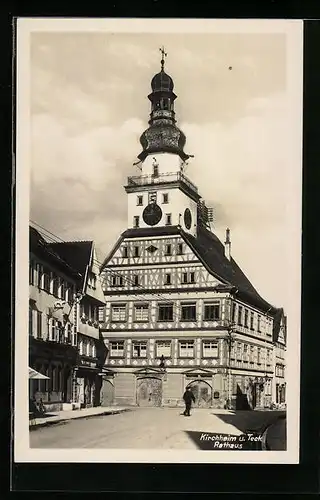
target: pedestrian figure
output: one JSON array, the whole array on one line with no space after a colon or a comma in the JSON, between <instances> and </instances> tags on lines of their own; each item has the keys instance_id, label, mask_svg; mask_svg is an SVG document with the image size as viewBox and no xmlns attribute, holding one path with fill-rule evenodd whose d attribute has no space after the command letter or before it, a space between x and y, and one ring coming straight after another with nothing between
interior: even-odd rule
<instances>
[{"instance_id":1,"label":"pedestrian figure","mask_svg":"<svg viewBox=\"0 0 320 500\"><path fill-rule=\"evenodd\" d=\"M190 388L191 387L187 387L185 392L183 396L183 398L185 402L185 410L183 414L186 416L190 416L190 412L192 401L195 402L195 397L193 393Z\"/></svg>"}]
</instances>

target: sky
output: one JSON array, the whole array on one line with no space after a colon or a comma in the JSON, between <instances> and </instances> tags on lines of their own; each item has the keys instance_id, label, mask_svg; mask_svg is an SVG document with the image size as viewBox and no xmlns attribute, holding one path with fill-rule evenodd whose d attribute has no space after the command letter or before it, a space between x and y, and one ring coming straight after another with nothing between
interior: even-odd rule
<instances>
[{"instance_id":1,"label":"sky","mask_svg":"<svg viewBox=\"0 0 320 500\"><path fill-rule=\"evenodd\" d=\"M261 295L274 305L287 307L289 298L290 269L287 262L290 249L288 190L288 180L291 175L289 122L286 62L286 38L284 34L228 34L220 33L180 34L43 32L31 34L31 92L30 96L31 130L31 219L64 240L93 239L97 245L99 257L102 261L127 225L127 201L124 187L127 176L138 174L133 164L141 150L139 137L148 126L150 82L154 74L160 70L160 47L164 44L167 54L165 69L174 81L174 91L178 97L175 103L177 123L187 137L185 152L193 155L185 173L197 186L206 204L215 208L214 232L223 240L226 227L231 229L232 255Z\"/></svg>"}]
</instances>

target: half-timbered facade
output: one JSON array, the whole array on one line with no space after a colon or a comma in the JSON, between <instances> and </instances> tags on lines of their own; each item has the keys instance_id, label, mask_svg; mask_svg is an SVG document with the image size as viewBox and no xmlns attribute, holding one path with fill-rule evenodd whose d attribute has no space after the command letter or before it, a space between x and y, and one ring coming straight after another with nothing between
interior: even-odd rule
<instances>
[{"instance_id":1,"label":"half-timbered facade","mask_svg":"<svg viewBox=\"0 0 320 500\"><path fill-rule=\"evenodd\" d=\"M128 199L128 228L123 232L101 267L101 278L106 301L106 308L101 310L102 332L108 351L106 380L108 385L110 402L143 406L180 405L185 387L190 385L196 397L196 405L222 408L228 405L244 408L270 405L275 397L274 349L275 327L274 318L278 310L261 297L231 256L230 230L226 231L226 240L223 245L210 229L203 210L204 204L196 186L185 174L186 161L192 156L184 153L185 135L176 126L174 107L173 81L164 71L164 60L160 71L151 81L152 92L148 97L151 103L149 127L142 135L140 140L143 150L138 157L138 174L128 178L125 188Z\"/></svg>"}]
</instances>

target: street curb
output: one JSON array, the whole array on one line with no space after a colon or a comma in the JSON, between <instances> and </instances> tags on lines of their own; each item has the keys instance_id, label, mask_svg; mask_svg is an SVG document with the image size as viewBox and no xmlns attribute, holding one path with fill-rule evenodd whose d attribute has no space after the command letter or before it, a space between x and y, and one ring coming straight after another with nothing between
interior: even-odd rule
<instances>
[{"instance_id":1,"label":"street curb","mask_svg":"<svg viewBox=\"0 0 320 500\"><path fill-rule=\"evenodd\" d=\"M81 415L71 418L62 418L58 420L48 421L41 423L40 423L33 425L29 425L29 431L33 431L39 428L42 428L48 426L57 425L70 421L83 419L87 419L95 417L105 416L108 415L119 414L127 411L131 411L131 409L127 408L126 409L110 410L101 413L89 415Z\"/></svg>"}]
</instances>

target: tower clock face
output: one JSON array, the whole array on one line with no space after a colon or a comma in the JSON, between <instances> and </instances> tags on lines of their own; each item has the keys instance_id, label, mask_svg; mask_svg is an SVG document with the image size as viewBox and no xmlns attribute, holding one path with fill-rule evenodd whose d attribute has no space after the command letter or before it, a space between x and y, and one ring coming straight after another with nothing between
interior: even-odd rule
<instances>
[{"instance_id":1,"label":"tower clock face","mask_svg":"<svg viewBox=\"0 0 320 500\"><path fill-rule=\"evenodd\" d=\"M192 222L192 218L191 213L189 208L187 208L184 213L184 221L185 227L189 230L191 227Z\"/></svg>"},{"instance_id":2,"label":"tower clock face","mask_svg":"<svg viewBox=\"0 0 320 500\"><path fill-rule=\"evenodd\" d=\"M146 206L143 212L142 216L145 223L150 226L153 226L159 223L162 217L162 211L160 207L155 203L150 203L150 204Z\"/></svg>"}]
</instances>

